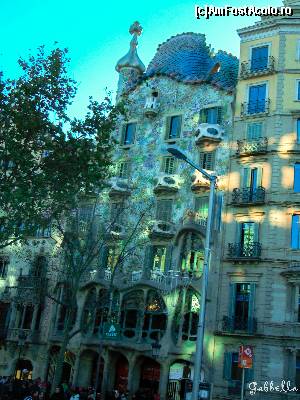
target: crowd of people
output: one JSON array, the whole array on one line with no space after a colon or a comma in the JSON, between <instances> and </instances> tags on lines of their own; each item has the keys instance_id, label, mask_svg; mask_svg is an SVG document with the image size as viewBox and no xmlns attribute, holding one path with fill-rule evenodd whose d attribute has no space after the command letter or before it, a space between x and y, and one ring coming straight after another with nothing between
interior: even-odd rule
<instances>
[{"instance_id":1,"label":"crowd of people","mask_svg":"<svg viewBox=\"0 0 300 400\"><path fill-rule=\"evenodd\" d=\"M56 388L53 394L50 394L51 390L51 386L49 382L43 382L40 378L34 379L36 380L24 379L20 380L13 377L0 377L0 400L101 400L101 393L95 393L94 388L88 388L72 387L68 384L64 383Z\"/></svg>"},{"instance_id":2,"label":"crowd of people","mask_svg":"<svg viewBox=\"0 0 300 400\"><path fill-rule=\"evenodd\" d=\"M73 387L67 383L63 383L54 389L56 390L51 395L51 384L48 382L44 382L39 378L34 380L28 379L17 379L14 377L0 377L0 400L102 400L102 397L101 393L96 393L92 387L87 388L77 387ZM127 400L130 398L133 400L159 400L159 396L158 393L153 394L149 389L139 390L131 396L129 394L125 389L118 388L106 394L106 400Z\"/></svg>"}]
</instances>

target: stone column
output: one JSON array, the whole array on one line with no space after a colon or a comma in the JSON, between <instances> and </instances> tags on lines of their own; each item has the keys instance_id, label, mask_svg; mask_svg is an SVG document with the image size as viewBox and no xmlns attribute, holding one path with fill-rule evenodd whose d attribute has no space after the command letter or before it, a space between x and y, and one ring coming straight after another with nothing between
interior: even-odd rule
<instances>
[{"instance_id":1,"label":"stone column","mask_svg":"<svg viewBox=\"0 0 300 400\"><path fill-rule=\"evenodd\" d=\"M81 354L80 349L76 355L76 358L74 367L74 371L73 375L72 384L73 386L77 386L77 381L79 372L80 360L80 352Z\"/></svg>"},{"instance_id":2,"label":"stone column","mask_svg":"<svg viewBox=\"0 0 300 400\"><path fill-rule=\"evenodd\" d=\"M160 373L159 390L160 400L166 400L167 398L167 388L169 377L169 371L170 367L169 363L165 362L162 362L160 366Z\"/></svg>"},{"instance_id":3,"label":"stone column","mask_svg":"<svg viewBox=\"0 0 300 400\"><path fill-rule=\"evenodd\" d=\"M16 315L17 311L16 307L16 303L14 302L13 301L12 306L10 318L9 325L9 329L13 329L15 327Z\"/></svg>"},{"instance_id":4,"label":"stone column","mask_svg":"<svg viewBox=\"0 0 300 400\"><path fill-rule=\"evenodd\" d=\"M103 349L102 356L104 363L103 373L101 389L102 395L102 399L105 400L105 397L107 392L112 390L113 389L114 381L115 365L109 352L107 349Z\"/></svg>"},{"instance_id":5,"label":"stone column","mask_svg":"<svg viewBox=\"0 0 300 400\"><path fill-rule=\"evenodd\" d=\"M129 393L131 398L134 393L138 390L139 384L139 375L140 370L136 362L136 355L132 354L130 358L128 360L128 385L127 385Z\"/></svg>"}]
</instances>

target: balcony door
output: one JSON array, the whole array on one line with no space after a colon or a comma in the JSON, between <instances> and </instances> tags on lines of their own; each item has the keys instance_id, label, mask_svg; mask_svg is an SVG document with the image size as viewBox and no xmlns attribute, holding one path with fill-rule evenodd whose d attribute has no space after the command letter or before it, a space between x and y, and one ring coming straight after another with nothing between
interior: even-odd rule
<instances>
[{"instance_id":1,"label":"balcony door","mask_svg":"<svg viewBox=\"0 0 300 400\"><path fill-rule=\"evenodd\" d=\"M258 240L258 226L256 223L252 222L244 222L246 223L242 223L240 228L241 230L240 234L241 234L240 238L241 242L241 250L242 256L247 257L251 257L254 255L255 249L255 244Z\"/></svg>"},{"instance_id":2,"label":"balcony door","mask_svg":"<svg viewBox=\"0 0 300 400\"><path fill-rule=\"evenodd\" d=\"M244 196L247 196L248 198L242 200L249 200L251 201L256 200L257 193L257 189L262 186L262 168L258 167L254 167L256 168L244 168L243 179Z\"/></svg>"},{"instance_id":3,"label":"balcony door","mask_svg":"<svg viewBox=\"0 0 300 400\"><path fill-rule=\"evenodd\" d=\"M230 319L232 322L232 326L233 330L249 331L247 332L251 333L254 329L254 309L255 287L255 283L235 283L230 285L231 302L230 307Z\"/></svg>"},{"instance_id":4,"label":"balcony door","mask_svg":"<svg viewBox=\"0 0 300 400\"><path fill-rule=\"evenodd\" d=\"M248 110L248 114L253 114L265 112L266 102L266 84L263 84L259 85L249 86Z\"/></svg>"},{"instance_id":5,"label":"balcony door","mask_svg":"<svg viewBox=\"0 0 300 400\"><path fill-rule=\"evenodd\" d=\"M251 62L251 71L260 71L265 70L268 66L268 46L260 46L262 47L257 47L252 49Z\"/></svg>"}]
</instances>

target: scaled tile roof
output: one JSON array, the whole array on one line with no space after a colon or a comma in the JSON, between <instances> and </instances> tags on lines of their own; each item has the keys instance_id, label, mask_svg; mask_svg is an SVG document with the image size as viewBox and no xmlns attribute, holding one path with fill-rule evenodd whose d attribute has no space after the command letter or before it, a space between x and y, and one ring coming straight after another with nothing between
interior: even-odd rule
<instances>
[{"instance_id":1,"label":"scaled tile roof","mask_svg":"<svg viewBox=\"0 0 300 400\"><path fill-rule=\"evenodd\" d=\"M206 39L204 34L194 33L189 32L180 34L172 37L158 47L156 54L150 63L144 76L149 77L156 75L165 75L183 82L190 83L196 83L207 82L215 85L222 89L231 90L236 86L238 74L238 59L231 54L221 51L216 54L214 54L211 48L206 43Z\"/></svg>"}]
</instances>

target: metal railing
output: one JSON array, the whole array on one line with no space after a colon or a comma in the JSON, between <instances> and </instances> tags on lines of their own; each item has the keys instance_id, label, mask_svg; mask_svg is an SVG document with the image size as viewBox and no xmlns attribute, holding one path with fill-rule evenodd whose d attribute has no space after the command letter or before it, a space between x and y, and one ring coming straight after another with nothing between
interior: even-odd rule
<instances>
[{"instance_id":1,"label":"metal railing","mask_svg":"<svg viewBox=\"0 0 300 400\"><path fill-rule=\"evenodd\" d=\"M238 140L237 143L238 148L237 149L237 155L250 154L248 155L255 154L259 154L266 153L267 151L268 144L268 140L265 136L261 138L257 138L256 140L246 140L248 139L242 140Z\"/></svg>"},{"instance_id":2,"label":"metal railing","mask_svg":"<svg viewBox=\"0 0 300 400\"><path fill-rule=\"evenodd\" d=\"M251 242L249 243L229 243L228 246L228 258L231 259L259 259L261 255L261 243L257 242Z\"/></svg>"},{"instance_id":3,"label":"metal railing","mask_svg":"<svg viewBox=\"0 0 300 400\"><path fill-rule=\"evenodd\" d=\"M270 100L269 98L264 100L259 100L246 102L241 104L241 117L250 116L258 114L268 114L270 109Z\"/></svg>"},{"instance_id":4,"label":"metal railing","mask_svg":"<svg viewBox=\"0 0 300 400\"><path fill-rule=\"evenodd\" d=\"M265 57L257 59L254 59L247 61L241 63L240 76L241 79L246 79L250 77L255 76L263 75L276 72L275 71L275 58L272 56L268 56L270 57Z\"/></svg>"},{"instance_id":5,"label":"metal railing","mask_svg":"<svg viewBox=\"0 0 300 400\"><path fill-rule=\"evenodd\" d=\"M251 318L244 318L237 316L232 317L224 316L223 317L222 321L221 330L224 332L232 333L236 331L241 331L249 334L253 334L257 332L257 319L253 317Z\"/></svg>"},{"instance_id":6,"label":"metal railing","mask_svg":"<svg viewBox=\"0 0 300 400\"><path fill-rule=\"evenodd\" d=\"M249 187L239 188L237 188L233 189L232 198L232 203L236 205L251 204L256 204L260 203L260 204L265 202L265 188L261 186L260 186L256 188Z\"/></svg>"}]
</instances>

